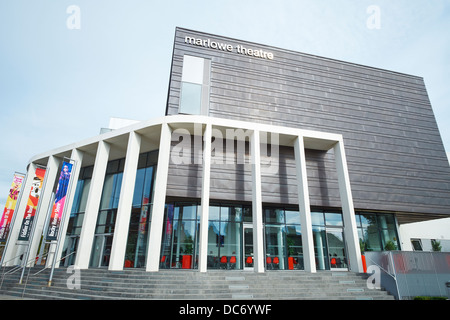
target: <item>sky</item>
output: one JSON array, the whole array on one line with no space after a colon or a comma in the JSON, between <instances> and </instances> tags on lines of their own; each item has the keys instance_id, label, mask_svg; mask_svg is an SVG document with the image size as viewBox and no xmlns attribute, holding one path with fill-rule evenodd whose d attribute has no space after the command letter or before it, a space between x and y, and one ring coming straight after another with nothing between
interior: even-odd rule
<instances>
[{"instance_id":1,"label":"sky","mask_svg":"<svg viewBox=\"0 0 450 320\"><path fill-rule=\"evenodd\" d=\"M0 0L0 209L2 213L15 170L25 173L29 159L35 155L97 135L102 127L107 127L110 117L144 120L164 115L168 86L174 34L176 26L331 58L423 77L446 150L450 150L450 0L369 0L244 0L168 0L164 1L144 0Z\"/></svg>"}]
</instances>

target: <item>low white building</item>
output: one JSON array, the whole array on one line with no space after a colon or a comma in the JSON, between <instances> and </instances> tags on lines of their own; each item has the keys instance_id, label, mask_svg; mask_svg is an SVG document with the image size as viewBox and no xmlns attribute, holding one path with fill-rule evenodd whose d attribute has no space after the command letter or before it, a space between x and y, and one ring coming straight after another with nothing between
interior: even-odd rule
<instances>
[{"instance_id":1,"label":"low white building","mask_svg":"<svg viewBox=\"0 0 450 320\"><path fill-rule=\"evenodd\" d=\"M441 252L450 252L450 218L444 218L446 219L441 219L423 222L404 224L399 227L399 231L401 235L402 245L402 250L407 251L433 251L432 244L433 240L439 242L441 246Z\"/></svg>"}]
</instances>

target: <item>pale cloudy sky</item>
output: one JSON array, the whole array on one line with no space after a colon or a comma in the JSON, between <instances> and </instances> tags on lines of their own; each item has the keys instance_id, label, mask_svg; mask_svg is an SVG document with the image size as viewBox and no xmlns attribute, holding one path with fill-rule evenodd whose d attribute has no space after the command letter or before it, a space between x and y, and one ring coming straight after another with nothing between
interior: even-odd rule
<instances>
[{"instance_id":1,"label":"pale cloudy sky","mask_svg":"<svg viewBox=\"0 0 450 320\"><path fill-rule=\"evenodd\" d=\"M109 117L119 117L143 120L164 115L167 93L174 32L176 26L242 39L307 53L420 76L424 79L446 149L450 151L450 1L446 0L425 1L421 0L281 0L277 1L257 0L169 0L165 1L143 0L1 0L0 5L0 206L2 212L14 171L25 172L28 161L33 155L96 135L100 128L108 125ZM69 29L66 23L71 14L65 10L75 4L80 10L80 29ZM372 13L366 10L373 4L380 10L380 29L370 29L366 24Z\"/></svg>"}]
</instances>

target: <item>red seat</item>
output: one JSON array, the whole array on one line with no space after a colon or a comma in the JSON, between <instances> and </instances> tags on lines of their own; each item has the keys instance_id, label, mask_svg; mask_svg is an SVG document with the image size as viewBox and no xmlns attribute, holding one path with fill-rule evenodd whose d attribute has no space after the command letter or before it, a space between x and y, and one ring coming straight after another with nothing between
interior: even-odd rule
<instances>
[{"instance_id":1,"label":"red seat","mask_svg":"<svg viewBox=\"0 0 450 320\"><path fill-rule=\"evenodd\" d=\"M222 256L220 262L223 263L227 263L227 257L226 256Z\"/></svg>"},{"instance_id":2,"label":"red seat","mask_svg":"<svg viewBox=\"0 0 450 320\"><path fill-rule=\"evenodd\" d=\"M236 263L236 256L232 256L230 259L230 263Z\"/></svg>"},{"instance_id":3,"label":"red seat","mask_svg":"<svg viewBox=\"0 0 450 320\"><path fill-rule=\"evenodd\" d=\"M279 264L279 259L280 258L276 257L273 259L273 263L275 264Z\"/></svg>"},{"instance_id":4,"label":"red seat","mask_svg":"<svg viewBox=\"0 0 450 320\"><path fill-rule=\"evenodd\" d=\"M134 264L131 260L125 260L125 264L124 267L127 268L133 268Z\"/></svg>"},{"instance_id":5,"label":"red seat","mask_svg":"<svg viewBox=\"0 0 450 320\"><path fill-rule=\"evenodd\" d=\"M250 255L248 258L247 256L246 263L248 264L252 264L253 263L253 259Z\"/></svg>"},{"instance_id":6,"label":"red seat","mask_svg":"<svg viewBox=\"0 0 450 320\"><path fill-rule=\"evenodd\" d=\"M272 262L272 261L271 257L266 257L266 264L271 264Z\"/></svg>"},{"instance_id":7,"label":"red seat","mask_svg":"<svg viewBox=\"0 0 450 320\"><path fill-rule=\"evenodd\" d=\"M336 258L332 258L331 261L331 265L336 266Z\"/></svg>"}]
</instances>

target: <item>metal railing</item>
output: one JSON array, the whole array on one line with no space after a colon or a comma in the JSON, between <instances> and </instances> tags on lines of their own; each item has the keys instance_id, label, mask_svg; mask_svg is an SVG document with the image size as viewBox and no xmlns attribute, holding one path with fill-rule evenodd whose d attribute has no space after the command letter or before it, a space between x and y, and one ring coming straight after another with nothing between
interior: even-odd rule
<instances>
[{"instance_id":1,"label":"metal railing","mask_svg":"<svg viewBox=\"0 0 450 320\"><path fill-rule=\"evenodd\" d=\"M18 284L23 284L22 297L23 299L25 292L28 282L30 276L32 277L37 275L46 270L52 268L52 266L45 266L40 270L30 275L31 269L32 267L28 265L37 259L37 257L27 261L26 263L22 263L21 265L15 266L12 269L8 270L3 266L2 278L1 277L0 289L1 289L6 275L10 275L15 273L23 269L28 268L28 272L24 282L22 276ZM76 251L74 251L56 261L57 263L76 253ZM3 263L5 264L16 259L22 255L19 255ZM50 254L48 252L39 257L42 259L46 257ZM49 279L48 285L49 287L51 283L51 279Z\"/></svg>"},{"instance_id":2,"label":"metal railing","mask_svg":"<svg viewBox=\"0 0 450 320\"><path fill-rule=\"evenodd\" d=\"M15 260L21 256L23 255L21 254L19 254L11 259L4 262L3 261L3 265L0 266L0 268L3 268L2 273L2 275L0 285L0 289L1 289L6 275L13 274L18 271L22 269L22 265L17 265L12 268L13 269L8 270L5 265L14 260Z\"/></svg>"},{"instance_id":3,"label":"metal railing","mask_svg":"<svg viewBox=\"0 0 450 320\"><path fill-rule=\"evenodd\" d=\"M28 282L30 274L31 267L29 267L28 273L25 281L24 286L22 293L22 299L24 296L25 292ZM47 269L52 269L52 272L54 267L53 268L51 264L50 266L46 266L42 269L35 273L31 275L32 277L37 275L46 270ZM69 256L75 253L76 251L70 253L56 261L56 263L58 263ZM51 282L52 274L51 274L48 282L48 286L51 286ZM43 257L49 254L48 251Z\"/></svg>"},{"instance_id":4,"label":"metal railing","mask_svg":"<svg viewBox=\"0 0 450 320\"><path fill-rule=\"evenodd\" d=\"M379 266L381 273L381 286L385 288L393 294L400 300L405 299L412 299L417 296L435 296L448 297L448 293L446 284L450 279L450 252L430 252L387 251L383 252L365 252L367 266L374 265Z\"/></svg>"}]
</instances>

